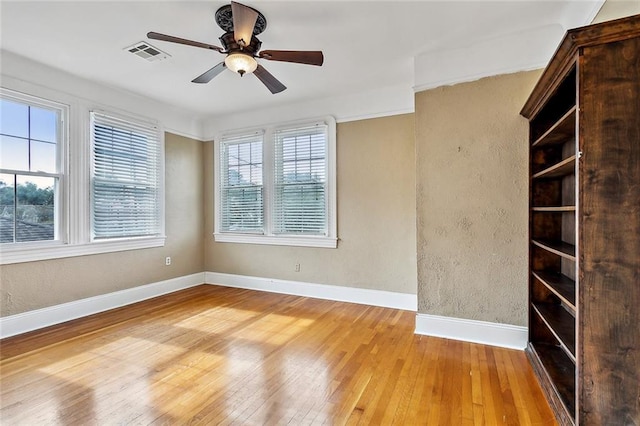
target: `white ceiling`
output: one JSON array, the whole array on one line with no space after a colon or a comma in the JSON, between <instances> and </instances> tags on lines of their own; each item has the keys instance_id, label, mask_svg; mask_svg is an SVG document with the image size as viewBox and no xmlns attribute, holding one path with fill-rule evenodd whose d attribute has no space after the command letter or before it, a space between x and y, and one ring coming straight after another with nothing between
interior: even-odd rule
<instances>
[{"instance_id":1,"label":"white ceiling","mask_svg":"<svg viewBox=\"0 0 640 426\"><path fill-rule=\"evenodd\" d=\"M263 49L304 50L323 50L325 57L324 67L319 67L259 60L265 67L289 88L274 96L252 75L241 77L227 70L206 85L189 82L222 60L224 56L214 51L152 40L151 44L170 54L171 58L158 62L148 62L122 49L145 39L149 30L217 45L223 32L214 22L214 12L228 2L154 1L91 1L59 2L1 1L1 48L13 53L87 79L122 89L206 116L234 113L247 108L264 109L315 99L359 93L404 83L414 86L414 58L434 52L470 48L476 43L555 25L564 29L589 23L603 1L394 1L280 1L246 0L245 4L260 10L268 20L267 29L260 36ZM555 47L560 39L549 42Z\"/></svg>"}]
</instances>

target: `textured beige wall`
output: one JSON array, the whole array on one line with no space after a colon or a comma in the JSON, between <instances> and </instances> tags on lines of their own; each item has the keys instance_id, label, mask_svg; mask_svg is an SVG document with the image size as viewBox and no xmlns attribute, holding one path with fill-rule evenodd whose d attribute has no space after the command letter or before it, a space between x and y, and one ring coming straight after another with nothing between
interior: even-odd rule
<instances>
[{"instance_id":1,"label":"textured beige wall","mask_svg":"<svg viewBox=\"0 0 640 426\"><path fill-rule=\"evenodd\" d=\"M213 143L208 143L205 149L205 262L207 271L381 290L416 294L415 247L415 183L414 114L404 115L337 124L337 139L338 235L340 239L337 249L304 248L225 243L214 243L213 238ZM295 272L295 263L301 264L301 272Z\"/></svg>"},{"instance_id":2,"label":"textured beige wall","mask_svg":"<svg viewBox=\"0 0 640 426\"><path fill-rule=\"evenodd\" d=\"M203 146L201 142L167 133L165 137L166 163L165 167L166 185L166 230L167 238L165 247L43 261L0 266L1 315L6 316L98 295L203 271L203 207L202 203L203 179L201 166ZM172 266L164 266L164 256L172 256Z\"/></svg>"},{"instance_id":3,"label":"textured beige wall","mask_svg":"<svg viewBox=\"0 0 640 426\"><path fill-rule=\"evenodd\" d=\"M415 95L416 135L416 169L418 308L421 313L526 326L527 280L528 176L527 121L518 114L541 72L533 71L485 78L477 81L420 92Z\"/></svg>"},{"instance_id":4,"label":"textured beige wall","mask_svg":"<svg viewBox=\"0 0 640 426\"><path fill-rule=\"evenodd\" d=\"M640 14L640 0L607 0L602 7L594 19L592 23L598 23L620 18L637 14Z\"/></svg>"}]
</instances>

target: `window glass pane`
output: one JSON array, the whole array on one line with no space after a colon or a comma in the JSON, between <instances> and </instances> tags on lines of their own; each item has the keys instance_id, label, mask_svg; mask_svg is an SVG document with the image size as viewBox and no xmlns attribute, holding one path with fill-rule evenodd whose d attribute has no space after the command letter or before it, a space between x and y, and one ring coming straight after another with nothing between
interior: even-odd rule
<instances>
[{"instance_id":1,"label":"window glass pane","mask_svg":"<svg viewBox=\"0 0 640 426\"><path fill-rule=\"evenodd\" d=\"M58 112L31 106L30 111L31 116L30 123L31 128L30 137L31 139L35 139L43 141L53 142L57 142L57 130L58 116Z\"/></svg>"},{"instance_id":2,"label":"window glass pane","mask_svg":"<svg viewBox=\"0 0 640 426\"><path fill-rule=\"evenodd\" d=\"M262 167L261 165L252 165L250 169L250 179L253 184L258 185L262 185L263 172Z\"/></svg>"},{"instance_id":3,"label":"window glass pane","mask_svg":"<svg viewBox=\"0 0 640 426\"><path fill-rule=\"evenodd\" d=\"M251 164L251 145L253 144L240 144L236 145L238 148L238 164L243 165Z\"/></svg>"},{"instance_id":4,"label":"window glass pane","mask_svg":"<svg viewBox=\"0 0 640 426\"><path fill-rule=\"evenodd\" d=\"M242 178L239 171L238 172L238 167L233 166L235 167L229 167L227 175L227 182L228 186L233 186L242 185L243 183Z\"/></svg>"},{"instance_id":5,"label":"window glass pane","mask_svg":"<svg viewBox=\"0 0 640 426\"><path fill-rule=\"evenodd\" d=\"M6 135L28 138L28 113L29 106L3 99L0 102L0 133Z\"/></svg>"},{"instance_id":6,"label":"window glass pane","mask_svg":"<svg viewBox=\"0 0 640 426\"><path fill-rule=\"evenodd\" d=\"M262 187L256 186L248 186L223 189L221 198L223 204L221 229L226 231L235 232L261 232L263 228L263 200Z\"/></svg>"},{"instance_id":7,"label":"window glass pane","mask_svg":"<svg viewBox=\"0 0 640 426\"><path fill-rule=\"evenodd\" d=\"M31 143L31 171L55 173L56 171L56 143L33 141Z\"/></svg>"},{"instance_id":8,"label":"window glass pane","mask_svg":"<svg viewBox=\"0 0 640 426\"><path fill-rule=\"evenodd\" d=\"M226 153L226 163L230 166L237 166L238 164L238 160L239 156L238 151L238 146L234 144L230 145L226 145L225 147Z\"/></svg>"},{"instance_id":9,"label":"window glass pane","mask_svg":"<svg viewBox=\"0 0 640 426\"><path fill-rule=\"evenodd\" d=\"M311 163L311 180L315 182L325 182L325 160L323 159L321 160L313 160Z\"/></svg>"},{"instance_id":10,"label":"window glass pane","mask_svg":"<svg viewBox=\"0 0 640 426\"><path fill-rule=\"evenodd\" d=\"M311 145L309 136L305 136L303 137L299 137L295 139L292 138L292 144L295 145L297 152L297 158L309 158Z\"/></svg>"},{"instance_id":11,"label":"window glass pane","mask_svg":"<svg viewBox=\"0 0 640 426\"><path fill-rule=\"evenodd\" d=\"M22 170L26 171L29 170L28 155L29 157L29 144L27 139L16 138L2 135L0 138L0 168L15 170Z\"/></svg>"},{"instance_id":12,"label":"window glass pane","mask_svg":"<svg viewBox=\"0 0 640 426\"><path fill-rule=\"evenodd\" d=\"M48 240L53 240L55 236L54 225L54 218L55 210L54 206L55 198L55 178L27 176L17 176L16 225L16 241L20 242Z\"/></svg>"},{"instance_id":13,"label":"window glass pane","mask_svg":"<svg viewBox=\"0 0 640 426\"><path fill-rule=\"evenodd\" d=\"M262 143L241 143L239 144L230 144L226 147L228 155L227 165L228 175L228 185L244 185L249 184L262 185Z\"/></svg>"},{"instance_id":14,"label":"window glass pane","mask_svg":"<svg viewBox=\"0 0 640 426\"><path fill-rule=\"evenodd\" d=\"M14 175L10 174L0 174L0 243L10 243L14 242L14 224L15 208Z\"/></svg>"},{"instance_id":15,"label":"window glass pane","mask_svg":"<svg viewBox=\"0 0 640 426\"><path fill-rule=\"evenodd\" d=\"M262 163L262 155L263 157L262 148L262 142L254 142L252 143L251 144L252 162L255 163Z\"/></svg>"},{"instance_id":16,"label":"window glass pane","mask_svg":"<svg viewBox=\"0 0 640 426\"><path fill-rule=\"evenodd\" d=\"M325 194L323 185L313 184L293 184L280 187L279 202L281 209L278 213L278 217L281 225L280 232L285 233L316 234L320 234L324 232L326 227L325 210Z\"/></svg>"},{"instance_id":17,"label":"window glass pane","mask_svg":"<svg viewBox=\"0 0 640 426\"><path fill-rule=\"evenodd\" d=\"M284 162L292 161L296 159L296 145L293 143L289 143L289 141L285 140L282 145L282 158Z\"/></svg>"},{"instance_id":18,"label":"window glass pane","mask_svg":"<svg viewBox=\"0 0 640 426\"><path fill-rule=\"evenodd\" d=\"M239 166L238 169L240 177L240 180L241 184L247 184L251 182L251 167L249 166Z\"/></svg>"}]
</instances>

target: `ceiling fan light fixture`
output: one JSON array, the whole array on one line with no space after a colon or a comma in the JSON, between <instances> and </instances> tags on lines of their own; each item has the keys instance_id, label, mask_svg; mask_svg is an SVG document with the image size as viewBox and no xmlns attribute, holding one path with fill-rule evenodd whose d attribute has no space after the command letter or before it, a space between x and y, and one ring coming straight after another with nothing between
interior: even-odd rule
<instances>
[{"instance_id":1,"label":"ceiling fan light fixture","mask_svg":"<svg viewBox=\"0 0 640 426\"><path fill-rule=\"evenodd\" d=\"M226 32L219 39L222 43L222 47L155 32L147 32L147 38L212 50L224 54L226 59L191 81L194 83L207 83L220 74L226 68L243 76L247 73L253 73L272 94L280 93L287 88L263 67L257 63L256 58L264 60L322 66L324 59L322 51L264 50L260 50L262 43L256 36L260 34L265 30L267 23L265 18L259 11L231 0L231 4L222 6L216 11L215 20L219 27Z\"/></svg>"},{"instance_id":2,"label":"ceiling fan light fixture","mask_svg":"<svg viewBox=\"0 0 640 426\"><path fill-rule=\"evenodd\" d=\"M256 60L252 56L238 52L229 54L224 61L226 67L242 76L246 73L251 73L255 71L258 65Z\"/></svg>"}]
</instances>

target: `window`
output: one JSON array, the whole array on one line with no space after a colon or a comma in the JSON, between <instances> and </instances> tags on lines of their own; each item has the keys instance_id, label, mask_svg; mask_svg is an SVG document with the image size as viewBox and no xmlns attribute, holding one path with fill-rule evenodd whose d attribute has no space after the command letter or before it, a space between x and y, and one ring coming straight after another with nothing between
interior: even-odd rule
<instances>
[{"instance_id":1,"label":"window","mask_svg":"<svg viewBox=\"0 0 640 426\"><path fill-rule=\"evenodd\" d=\"M274 234L294 234L327 235L327 201L326 197L327 153L327 125L316 125L311 127L276 130L275 135L275 146L274 225Z\"/></svg>"},{"instance_id":2,"label":"window","mask_svg":"<svg viewBox=\"0 0 640 426\"><path fill-rule=\"evenodd\" d=\"M164 135L157 123L119 113L98 111L96 106L70 95L20 82L13 84L39 97L0 87L0 264L6 264L164 246Z\"/></svg>"},{"instance_id":3,"label":"window","mask_svg":"<svg viewBox=\"0 0 640 426\"><path fill-rule=\"evenodd\" d=\"M92 111L91 116L92 140L92 236L95 240L128 237L153 236L161 234L161 198L160 153L161 149L156 126Z\"/></svg>"},{"instance_id":4,"label":"window","mask_svg":"<svg viewBox=\"0 0 640 426\"><path fill-rule=\"evenodd\" d=\"M221 156L223 175L221 179L221 198L220 229L224 232L251 232L262 233L264 229L263 186L263 173L262 134L257 134L227 138L222 146Z\"/></svg>"},{"instance_id":5,"label":"window","mask_svg":"<svg viewBox=\"0 0 640 426\"><path fill-rule=\"evenodd\" d=\"M216 175L216 225L215 240L223 242L240 242L262 244L326 247L336 247L335 190L335 122L331 117L321 121L298 123L269 127L256 131L248 131L222 136L216 146L216 155L219 171Z\"/></svg>"},{"instance_id":6,"label":"window","mask_svg":"<svg viewBox=\"0 0 640 426\"><path fill-rule=\"evenodd\" d=\"M66 108L62 105L40 99L3 91L0 100L0 243L7 244L60 240L65 238L65 230L63 226L64 151L65 141L64 123L66 116Z\"/></svg>"}]
</instances>

